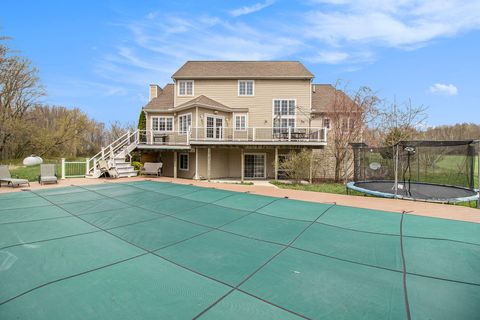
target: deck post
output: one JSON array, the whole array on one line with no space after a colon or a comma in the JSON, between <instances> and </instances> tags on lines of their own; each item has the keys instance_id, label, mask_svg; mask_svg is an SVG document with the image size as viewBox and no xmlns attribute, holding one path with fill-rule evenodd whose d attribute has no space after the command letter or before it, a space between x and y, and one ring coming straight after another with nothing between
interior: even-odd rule
<instances>
[{"instance_id":1,"label":"deck post","mask_svg":"<svg viewBox=\"0 0 480 320\"><path fill-rule=\"evenodd\" d=\"M278 181L278 171L279 163L278 159L279 161L278 154L278 147L275 147L275 165L274 163L275 169L274 167L275 175L275 181Z\"/></svg>"},{"instance_id":2,"label":"deck post","mask_svg":"<svg viewBox=\"0 0 480 320\"><path fill-rule=\"evenodd\" d=\"M65 158L62 158L61 161L61 178L63 181L66 177L65 168Z\"/></svg>"},{"instance_id":3,"label":"deck post","mask_svg":"<svg viewBox=\"0 0 480 320\"><path fill-rule=\"evenodd\" d=\"M243 184L244 180L244 150L245 149L241 148L241 181Z\"/></svg>"},{"instance_id":4,"label":"deck post","mask_svg":"<svg viewBox=\"0 0 480 320\"><path fill-rule=\"evenodd\" d=\"M174 159L173 163L174 165L173 172L174 170L173 175L173 176L176 180L177 176L177 151L174 151Z\"/></svg>"},{"instance_id":5,"label":"deck post","mask_svg":"<svg viewBox=\"0 0 480 320\"><path fill-rule=\"evenodd\" d=\"M395 153L395 185L394 183L395 198L397 198L398 190L398 174L399 156L399 145L397 142Z\"/></svg>"},{"instance_id":6,"label":"deck post","mask_svg":"<svg viewBox=\"0 0 480 320\"><path fill-rule=\"evenodd\" d=\"M314 158L313 149L309 150L311 151L309 169L309 183L312 184L313 180L313 164Z\"/></svg>"},{"instance_id":7,"label":"deck post","mask_svg":"<svg viewBox=\"0 0 480 320\"><path fill-rule=\"evenodd\" d=\"M97 164L97 160L95 157L93 160L93 174L96 179L97 177L98 171Z\"/></svg>"},{"instance_id":8,"label":"deck post","mask_svg":"<svg viewBox=\"0 0 480 320\"><path fill-rule=\"evenodd\" d=\"M199 148L195 148L195 174L194 178L195 180L199 180L198 168L199 156Z\"/></svg>"},{"instance_id":9,"label":"deck post","mask_svg":"<svg viewBox=\"0 0 480 320\"><path fill-rule=\"evenodd\" d=\"M86 158L85 163L86 161L86 170L85 175L88 175L90 170L90 166L88 165L90 165L89 160L89 158Z\"/></svg>"},{"instance_id":10,"label":"deck post","mask_svg":"<svg viewBox=\"0 0 480 320\"><path fill-rule=\"evenodd\" d=\"M212 148L208 147L207 152L207 178L208 182L210 182L211 174L211 149Z\"/></svg>"}]
</instances>

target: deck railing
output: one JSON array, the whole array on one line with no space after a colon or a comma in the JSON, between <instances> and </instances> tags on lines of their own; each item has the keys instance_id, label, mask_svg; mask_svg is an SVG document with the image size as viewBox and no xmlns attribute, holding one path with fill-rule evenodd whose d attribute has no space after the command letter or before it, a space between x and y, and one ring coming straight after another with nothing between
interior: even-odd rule
<instances>
[{"instance_id":1,"label":"deck railing","mask_svg":"<svg viewBox=\"0 0 480 320\"><path fill-rule=\"evenodd\" d=\"M327 129L319 127L298 127L294 128L290 127L286 128L270 127L251 127L240 130L229 127L191 127L185 131L165 131L139 130L137 140L139 144L158 145L189 145L196 142L210 142L214 143L219 142L326 142L327 138Z\"/></svg>"}]
</instances>

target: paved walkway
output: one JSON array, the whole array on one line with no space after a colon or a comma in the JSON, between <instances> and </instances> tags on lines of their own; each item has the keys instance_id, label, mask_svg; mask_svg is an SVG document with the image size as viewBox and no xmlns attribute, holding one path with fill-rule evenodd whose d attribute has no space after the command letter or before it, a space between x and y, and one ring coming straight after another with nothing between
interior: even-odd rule
<instances>
[{"instance_id":1,"label":"paved walkway","mask_svg":"<svg viewBox=\"0 0 480 320\"><path fill-rule=\"evenodd\" d=\"M480 223L480 209L459 206L401 200L370 197L344 195L285 189L281 189L269 184L261 185L244 185L240 184L199 181L184 179L176 179L164 177L136 177L132 178L112 179L96 179L76 178L60 180L58 184L40 186L37 182L32 182L30 189L36 189L51 188L75 185L82 185L108 183L119 183L131 181L138 181L147 180L185 184L242 192L248 192L255 194L278 197L286 197L293 199L324 203L334 203L341 205L396 212L401 212L405 211L409 214L472 222ZM20 191L25 188L12 188L1 186L0 193L13 192Z\"/></svg>"}]
</instances>

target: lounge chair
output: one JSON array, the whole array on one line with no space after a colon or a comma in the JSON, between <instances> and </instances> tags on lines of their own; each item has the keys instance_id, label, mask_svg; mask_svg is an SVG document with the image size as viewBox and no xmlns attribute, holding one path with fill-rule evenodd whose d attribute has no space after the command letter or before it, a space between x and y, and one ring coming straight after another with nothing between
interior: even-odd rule
<instances>
[{"instance_id":1,"label":"lounge chair","mask_svg":"<svg viewBox=\"0 0 480 320\"><path fill-rule=\"evenodd\" d=\"M163 167L163 163L159 162L160 163L145 162L140 172L144 175L155 175L160 176L162 167Z\"/></svg>"},{"instance_id":2,"label":"lounge chair","mask_svg":"<svg viewBox=\"0 0 480 320\"><path fill-rule=\"evenodd\" d=\"M114 178L118 178L119 176L118 172L116 168L110 165L109 165L108 161L104 160L99 160L98 163L99 170L101 171L101 175L104 175L108 173L109 177Z\"/></svg>"},{"instance_id":3,"label":"lounge chair","mask_svg":"<svg viewBox=\"0 0 480 320\"><path fill-rule=\"evenodd\" d=\"M49 183L58 183L57 177L55 173L55 165L53 164L41 164L40 167L40 175L38 179L38 180L40 184Z\"/></svg>"},{"instance_id":4,"label":"lounge chair","mask_svg":"<svg viewBox=\"0 0 480 320\"><path fill-rule=\"evenodd\" d=\"M8 171L8 166L4 165L0 165L0 188L2 182L7 182L7 185L14 187L24 184L26 184L30 187L29 181L25 179L12 178L9 169Z\"/></svg>"}]
</instances>

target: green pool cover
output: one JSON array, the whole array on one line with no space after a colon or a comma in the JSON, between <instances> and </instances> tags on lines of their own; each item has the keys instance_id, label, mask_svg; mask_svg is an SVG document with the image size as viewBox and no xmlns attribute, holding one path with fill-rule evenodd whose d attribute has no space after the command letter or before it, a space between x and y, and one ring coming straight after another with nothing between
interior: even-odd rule
<instances>
[{"instance_id":1,"label":"green pool cover","mask_svg":"<svg viewBox=\"0 0 480 320\"><path fill-rule=\"evenodd\" d=\"M168 183L141 181L37 190L0 195L0 319L202 319L480 319L480 224L422 217L411 215L300 201Z\"/></svg>"}]
</instances>

